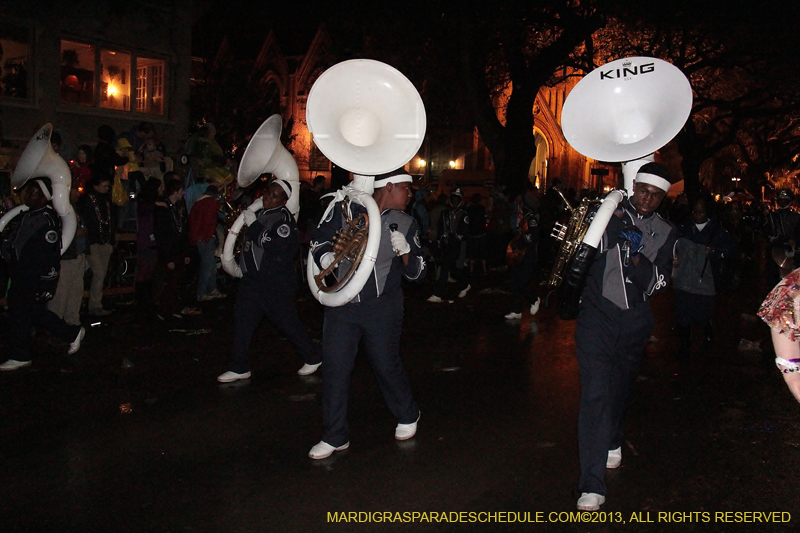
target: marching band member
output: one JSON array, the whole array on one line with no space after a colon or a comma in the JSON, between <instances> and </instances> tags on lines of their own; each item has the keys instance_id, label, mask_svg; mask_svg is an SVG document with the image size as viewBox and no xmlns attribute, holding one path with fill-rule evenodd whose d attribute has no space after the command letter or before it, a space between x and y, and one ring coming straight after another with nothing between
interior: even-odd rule
<instances>
[{"instance_id":1,"label":"marching band member","mask_svg":"<svg viewBox=\"0 0 800 533\"><path fill-rule=\"evenodd\" d=\"M294 259L299 249L299 240L297 226L293 216L285 206L292 193L292 185L285 180L275 179L269 185L266 194L262 197L263 208L256 213L244 209L244 221L247 226L246 237L240 260L243 275L237 296L234 314L234 340L229 362L229 370L219 376L218 381L224 383L251 378L248 352L255 330L265 315L291 343L306 363L298 371L298 375L311 375L322 363L321 350L313 341L298 316L295 304L297 285Z\"/></svg>"},{"instance_id":2,"label":"marching band member","mask_svg":"<svg viewBox=\"0 0 800 533\"><path fill-rule=\"evenodd\" d=\"M53 298L58 283L60 267L61 231L60 219L51 205L52 189L48 179L31 179L24 188L24 203L31 209L20 214L11 221L10 226L16 226L2 246L2 257L9 265L11 282L7 301L11 326L9 334L11 346L10 358L0 366L0 371L12 371L30 365L31 326L44 328L57 337L69 343L68 354L73 354L78 351L86 330L79 325L70 325L47 308L47 302Z\"/></svg>"},{"instance_id":3,"label":"marching band member","mask_svg":"<svg viewBox=\"0 0 800 533\"><path fill-rule=\"evenodd\" d=\"M510 280L511 290L513 296L512 305L512 311L503 317L507 320L521 320L524 298L530 302L530 316L535 316L538 312L541 300L532 284L536 271L539 239L539 227L535 212L531 209L526 208L520 226L510 244L511 252L509 259Z\"/></svg>"},{"instance_id":4,"label":"marching band member","mask_svg":"<svg viewBox=\"0 0 800 533\"><path fill-rule=\"evenodd\" d=\"M469 221L466 210L462 207L463 195L460 189L456 188L450 195L450 207L444 210L438 223L440 270L434 289L434 294L426 300L431 303L442 303L446 294L446 287L450 275L457 281L458 298L464 298L467 294L471 287L466 278L466 272L463 266L459 268L458 263L462 253L462 245L466 239Z\"/></svg>"},{"instance_id":5,"label":"marching band member","mask_svg":"<svg viewBox=\"0 0 800 533\"><path fill-rule=\"evenodd\" d=\"M655 213L670 188L671 179L666 168L658 163L647 163L639 169L635 179L631 198L622 203L606 228L595 258L590 267L581 299L575 335L581 382L578 438L581 471L579 489L582 494L577 503L578 510L595 511L606 501L605 469L619 468L621 461L622 423L646 344L655 324L648 298L665 290L670 279L677 232L672 225Z\"/></svg>"},{"instance_id":6,"label":"marching band member","mask_svg":"<svg viewBox=\"0 0 800 533\"><path fill-rule=\"evenodd\" d=\"M360 338L364 340L365 349L387 406L398 422L395 432L396 440L410 439L415 435L420 412L412 393L410 383L400 358L399 349L403 315L402 277L411 280L424 279L426 267L420 243L418 226L412 217L403 212L411 198L411 177L401 170L375 177L373 197L381 213L381 220L369 223L380 223L382 230L380 246L371 277L357 296L342 307L325 307L323 338L323 419L324 431L322 440L310 449L309 458L322 459L349 447L349 429L347 421L347 406L350 381ZM333 262L334 255L332 242L337 231L346 224L341 203L337 203L320 224L310 240L315 261L324 269ZM350 208L354 218L366 210L352 201Z\"/></svg>"}]
</instances>

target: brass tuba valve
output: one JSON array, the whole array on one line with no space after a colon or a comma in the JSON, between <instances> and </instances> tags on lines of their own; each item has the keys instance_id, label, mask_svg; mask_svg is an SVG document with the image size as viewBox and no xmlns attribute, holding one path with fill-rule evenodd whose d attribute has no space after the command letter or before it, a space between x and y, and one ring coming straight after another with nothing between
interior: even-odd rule
<instances>
[{"instance_id":1,"label":"brass tuba valve","mask_svg":"<svg viewBox=\"0 0 800 533\"><path fill-rule=\"evenodd\" d=\"M554 227L551 233L551 237L559 241L563 241L568 230L568 226L559 222L556 222Z\"/></svg>"},{"instance_id":2,"label":"brass tuba valve","mask_svg":"<svg viewBox=\"0 0 800 533\"><path fill-rule=\"evenodd\" d=\"M335 257L331 264L314 276L317 287L324 292L334 292L343 286L353 275L364 257L369 235L369 217L363 213L355 218L349 218L344 202L342 202L342 209L347 227L340 228L333 237L332 248ZM349 262L351 266L334 285L327 287L324 283L325 278L334 271L344 261Z\"/></svg>"}]
</instances>

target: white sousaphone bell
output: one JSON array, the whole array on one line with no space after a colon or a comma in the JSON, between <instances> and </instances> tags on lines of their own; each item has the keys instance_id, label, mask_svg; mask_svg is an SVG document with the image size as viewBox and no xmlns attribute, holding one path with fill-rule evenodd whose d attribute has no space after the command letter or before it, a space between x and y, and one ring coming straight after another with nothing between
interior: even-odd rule
<instances>
[{"instance_id":1,"label":"white sousaphone bell","mask_svg":"<svg viewBox=\"0 0 800 533\"><path fill-rule=\"evenodd\" d=\"M307 100L306 120L314 142L323 154L338 166L355 174L353 181L336 193L321 219L325 221L338 202L346 202L348 212L350 202L356 202L367 209L366 244L358 254L358 260L338 254L333 266L346 259L353 265L347 282L327 288L310 250L307 265L307 278L312 294L324 305L331 307L342 306L357 296L371 274L377 257L381 235L380 212L372 197L374 177L402 167L415 156L423 141L426 129L426 116L422 99L413 84L402 73L388 65L374 60L358 59L339 63L323 72L313 85Z\"/></svg>"},{"instance_id":2,"label":"white sousaphone bell","mask_svg":"<svg viewBox=\"0 0 800 533\"><path fill-rule=\"evenodd\" d=\"M74 237L77 227L77 217L70 203L71 173L67 164L53 149L50 140L53 129L49 122L36 132L27 145L22 154L14 171L11 184L14 189L19 190L27 183L29 179L44 177L49 178L52 188L52 204L62 222L62 238L61 253L63 254L70 245ZM27 206L23 204L12 209L0 219L0 232L17 215L28 210Z\"/></svg>"},{"instance_id":3,"label":"white sousaphone bell","mask_svg":"<svg viewBox=\"0 0 800 533\"><path fill-rule=\"evenodd\" d=\"M248 187L262 174L269 173L290 183L292 188L292 193L285 206L297 220L299 208L299 171L293 156L284 148L280 141L282 122L280 115L276 114L265 120L253 136L244 152L237 174L237 182L240 187ZM241 213L229 230L224 244L221 262L225 271L233 277L242 277L242 272L234 257L234 249L237 238L244 224L244 213ZM260 197L246 208L254 214L264 206Z\"/></svg>"},{"instance_id":4,"label":"white sousaphone bell","mask_svg":"<svg viewBox=\"0 0 800 533\"><path fill-rule=\"evenodd\" d=\"M596 248L617 205L628 195L632 195L633 181L638 170L646 163L654 161L654 152L664 146L678 134L686 122L691 111L693 97L690 82L678 68L665 61L648 57L631 57L612 61L590 72L573 88L564 103L561 122L565 138L575 150L585 156L599 161L622 162L625 191L612 191L602 203L582 242L589 246Z\"/></svg>"}]
</instances>

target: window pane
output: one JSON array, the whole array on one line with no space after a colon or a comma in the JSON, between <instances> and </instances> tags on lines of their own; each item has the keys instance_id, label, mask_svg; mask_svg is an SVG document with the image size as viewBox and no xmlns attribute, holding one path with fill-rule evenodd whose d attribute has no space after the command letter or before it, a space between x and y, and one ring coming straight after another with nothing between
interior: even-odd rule
<instances>
[{"instance_id":1,"label":"window pane","mask_svg":"<svg viewBox=\"0 0 800 533\"><path fill-rule=\"evenodd\" d=\"M4 97L28 99L28 92L29 38L29 29L0 24L0 94Z\"/></svg>"},{"instance_id":2,"label":"window pane","mask_svg":"<svg viewBox=\"0 0 800 533\"><path fill-rule=\"evenodd\" d=\"M61 40L61 64L60 93L62 102L72 103L84 105L94 105L94 82L95 50L92 45L64 40Z\"/></svg>"},{"instance_id":3,"label":"window pane","mask_svg":"<svg viewBox=\"0 0 800 533\"><path fill-rule=\"evenodd\" d=\"M101 49L100 57L101 67L100 90L100 106L104 108L124 110L130 110L130 89L131 77L129 72L131 65L131 54L124 52L118 52Z\"/></svg>"},{"instance_id":4,"label":"window pane","mask_svg":"<svg viewBox=\"0 0 800 533\"><path fill-rule=\"evenodd\" d=\"M162 115L164 110L165 72L165 62L162 60L139 57L137 61L136 107L137 112L148 113Z\"/></svg>"}]
</instances>

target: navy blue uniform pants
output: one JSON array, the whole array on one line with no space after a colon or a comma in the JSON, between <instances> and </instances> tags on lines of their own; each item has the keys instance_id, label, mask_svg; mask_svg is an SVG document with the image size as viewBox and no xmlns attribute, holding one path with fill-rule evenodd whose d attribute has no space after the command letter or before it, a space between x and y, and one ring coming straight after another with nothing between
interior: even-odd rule
<instances>
[{"instance_id":1,"label":"navy blue uniform pants","mask_svg":"<svg viewBox=\"0 0 800 533\"><path fill-rule=\"evenodd\" d=\"M340 307L326 307L323 336L323 441L337 448L349 441L349 428L347 420L347 407L351 377L360 341L363 337L366 354L375 374L380 390L390 411L400 424L409 424L415 422L420 414L412 393L410 383L400 358L399 349L403 316L403 293L397 290L394 294L381 296L363 303L353 303Z\"/></svg>"},{"instance_id":2,"label":"navy blue uniform pants","mask_svg":"<svg viewBox=\"0 0 800 533\"><path fill-rule=\"evenodd\" d=\"M537 298L537 293L532 284L535 273L536 265L536 251L529 248L526 250L521 262L511 268L510 275L511 292L513 296L512 311L516 313L521 313L523 308L524 299L526 299L532 304L536 302Z\"/></svg>"},{"instance_id":3,"label":"navy blue uniform pants","mask_svg":"<svg viewBox=\"0 0 800 533\"><path fill-rule=\"evenodd\" d=\"M295 305L296 286L293 273L292 280L288 282L275 279L268 287L246 276L242 279L237 296L234 312L234 339L229 366L229 370L240 374L250 371L248 352L254 333L264 316L291 342L306 364L316 364L321 362L321 351L318 345L314 343L305 327L300 320Z\"/></svg>"},{"instance_id":4,"label":"navy blue uniform pants","mask_svg":"<svg viewBox=\"0 0 800 533\"><path fill-rule=\"evenodd\" d=\"M8 293L8 303L10 322L10 333L11 353L9 359L20 361L30 361L31 335L31 327L41 328L46 330L56 337L66 342L71 343L76 339L80 331L80 326L68 324L46 307L46 302L36 300L36 286L17 282L12 279L12 283Z\"/></svg>"},{"instance_id":5,"label":"navy blue uniform pants","mask_svg":"<svg viewBox=\"0 0 800 533\"><path fill-rule=\"evenodd\" d=\"M644 349L654 326L653 316L649 302L630 310L620 310L607 301L602 309L584 297L577 320L576 341L581 383L578 436L581 473L579 483L579 491L606 495L605 475L608 452L621 446L623 442L623 420L633 392L633 385L637 376Z\"/></svg>"}]
</instances>

